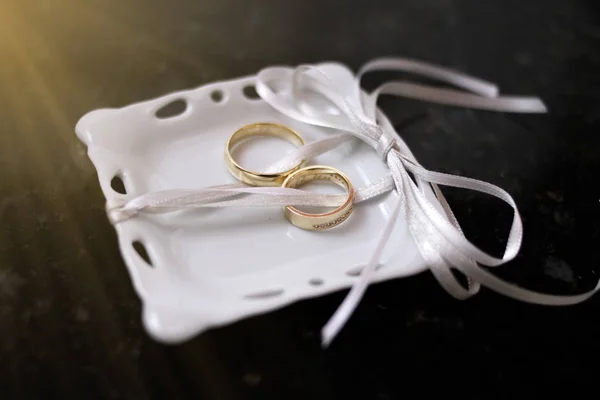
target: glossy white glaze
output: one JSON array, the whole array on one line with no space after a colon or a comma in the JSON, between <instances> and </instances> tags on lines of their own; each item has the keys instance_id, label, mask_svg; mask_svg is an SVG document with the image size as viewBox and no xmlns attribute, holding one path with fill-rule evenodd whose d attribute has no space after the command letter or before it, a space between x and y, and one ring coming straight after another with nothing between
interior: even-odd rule
<instances>
[{"instance_id":1,"label":"glossy white glaze","mask_svg":"<svg viewBox=\"0 0 600 400\"><path fill-rule=\"evenodd\" d=\"M396 192L357 205L350 219L336 228L321 232L308 231L297 228L286 221L280 208L240 208L188 210L164 215L141 215L116 225L120 248L136 289L144 305L144 324L154 339L165 342L180 342L212 327L276 309L303 298L318 296L350 286L356 277L352 273L366 263L395 203ZM102 109L91 112L81 118L76 128L77 135L88 147L88 153L97 170L101 187L107 201L124 196L112 190L110 182L116 174L122 175L129 197L161 189L192 188L235 182L223 160L224 146L231 133L245 124L256 122L276 122L289 126L301 134L307 142L326 137L331 131L290 120L259 99L247 99L243 93L243 88L254 83L254 76L210 84L196 89L178 92L118 109ZM363 144L353 143L313 159L310 164L331 165L345 172L356 187L363 187L385 175L386 168L374 151ZM413 275L426 269L405 223L398 223L383 258L383 263L377 274L377 281ZM283 148L277 140L270 140L243 153L245 162L274 161L273 154ZM350 70L339 64L328 63L321 66L339 85L350 85L353 76ZM186 100L187 108L183 114L167 119L157 119L155 111L176 99ZM152 260L152 266L148 265L131 246L136 239L144 244ZM219 103L212 100L211 93L216 90L222 91L223 98Z\"/></svg>"}]
</instances>

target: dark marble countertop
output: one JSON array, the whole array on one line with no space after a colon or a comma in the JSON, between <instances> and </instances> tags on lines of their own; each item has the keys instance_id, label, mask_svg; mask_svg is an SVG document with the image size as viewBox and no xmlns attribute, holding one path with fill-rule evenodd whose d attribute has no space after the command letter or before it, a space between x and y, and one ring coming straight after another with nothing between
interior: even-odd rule
<instances>
[{"instance_id":1,"label":"dark marble countertop","mask_svg":"<svg viewBox=\"0 0 600 400\"><path fill-rule=\"evenodd\" d=\"M564 309L523 304L485 290L464 303L448 296L429 273L372 286L345 329L327 351L320 348L318 331L344 296L343 292L300 302L283 309L206 332L183 345L165 346L150 339L141 326L141 307L119 253L114 229L107 220L96 173L74 131L75 122L90 109L119 106L214 81L251 74L268 65L338 60L355 69L371 58L398 54L449 66L497 83L504 93L540 95L549 106L549 115L511 115L453 108L405 100L384 99L382 106L425 167L482 179L506 188L515 198L523 215L526 236L520 256L496 273L525 287L561 294L579 293L595 286L600 258L600 134L600 9L596 1L469 1L447 0L344 1L122 0L3 0L0 5L0 399L277 399L406 399L434 392L477 398L504 398L527 392L550 393L562 389L579 399L595 384L600 343L598 298ZM493 199L448 189L448 197L470 239L497 255L502 250L512 214Z\"/></svg>"}]
</instances>

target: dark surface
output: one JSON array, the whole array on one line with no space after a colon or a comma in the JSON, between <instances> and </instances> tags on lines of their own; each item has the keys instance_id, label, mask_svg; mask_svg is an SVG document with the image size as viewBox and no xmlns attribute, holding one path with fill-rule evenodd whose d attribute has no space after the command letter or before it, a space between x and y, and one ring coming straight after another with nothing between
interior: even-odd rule
<instances>
[{"instance_id":1,"label":"dark surface","mask_svg":"<svg viewBox=\"0 0 600 400\"><path fill-rule=\"evenodd\" d=\"M600 169L600 13L595 1L508 1L496 2L447 0L405 1L326 1L189 1L97 0L24 1L1 0L0 13L0 398L151 399L334 399L354 398L383 400L413 398L437 390L446 395L486 398L565 389L576 399L597 380L600 333L597 298L571 308L547 308L519 303L486 290L465 303L450 298L429 274L372 286L346 328L328 351L320 349L318 331L344 296L344 292L298 303L285 309L208 332L181 346L163 346L149 339L141 327L140 305L118 251L115 232L107 219L94 168L73 131L77 119L91 109L123 105L217 80L251 74L268 65L338 60L355 69L374 56L403 55L446 65L496 82L505 93L540 95L548 104L550 115L530 116L488 113L399 100L382 102L384 107L425 167L483 179L507 189L519 204L525 224L525 241L520 256L498 272L524 286L556 293L578 293L595 285L600 257L600 198L598 176ZM470 239L498 255L510 223L511 213L493 200L457 191L446 191Z\"/></svg>"}]
</instances>

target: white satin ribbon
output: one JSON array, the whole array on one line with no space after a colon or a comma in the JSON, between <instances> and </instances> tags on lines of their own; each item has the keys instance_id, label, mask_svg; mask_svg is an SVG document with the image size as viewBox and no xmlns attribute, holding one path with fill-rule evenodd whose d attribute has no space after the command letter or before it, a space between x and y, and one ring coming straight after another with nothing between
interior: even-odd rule
<instances>
[{"instance_id":1,"label":"white satin ribbon","mask_svg":"<svg viewBox=\"0 0 600 400\"><path fill-rule=\"evenodd\" d=\"M419 164L404 141L399 137L388 120L376 107L378 96L388 94L443 104L506 112L537 113L547 112L544 104L537 98L516 96L501 97L495 85L451 70L417 61L400 58L387 58L370 61L360 70L353 85L338 85L318 68L310 66L266 68L258 73L256 87L258 94L278 111L303 123L329 128L342 132L309 144L286 156L267 169L270 173L285 170L301 159L309 159L351 140L359 139L371 146L388 165L391 175L357 191L356 203L395 189L398 194L398 202L367 265L345 299L321 331L324 347L332 341L351 315L371 281L398 217L405 219L419 251L441 286L455 298L465 299L477 293L481 284L506 296L526 302L549 305L566 305L578 303L590 297L600 288L600 282L593 291L573 296L558 296L539 293L518 287L495 276L478 265L494 267L512 260L519 251L523 235L521 219L516 204L509 194L495 185L468 178L429 171ZM159 213L188 208L203 207L308 205L337 206L343 201L343 195L322 195L296 189L252 187L235 184L192 190L178 190L149 193L130 200L107 205L111 220L116 223L134 216L140 212ZM503 256L499 258L491 256L474 245L465 237L438 185L443 185L479 191L501 199L513 208L513 221ZM448 83L472 93L405 82L387 82L368 95L362 92L360 82L362 75L375 70L405 71ZM309 92L323 96L337 108L338 113L325 112L310 102ZM453 267L468 277L468 287L461 285L452 273ZM428 198L429 193L435 195L441 207L437 207Z\"/></svg>"}]
</instances>

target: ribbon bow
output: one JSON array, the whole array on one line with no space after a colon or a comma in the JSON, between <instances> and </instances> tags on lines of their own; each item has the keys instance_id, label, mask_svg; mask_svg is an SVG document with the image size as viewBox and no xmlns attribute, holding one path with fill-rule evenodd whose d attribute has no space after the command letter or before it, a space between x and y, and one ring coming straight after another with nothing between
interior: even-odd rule
<instances>
[{"instance_id":1,"label":"ribbon bow","mask_svg":"<svg viewBox=\"0 0 600 400\"><path fill-rule=\"evenodd\" d=\"M496 85L454 71L417 61L399 58L385 58L371 61L361 68L352 86L335 82L317 67L303 65L295 68L275 67L263 69L257 76L256 88L260 97L281 113L304 123L333 129L342 132L299 148L268 168L266 172L283 171L303 159L309 159L351 140L359 139L373 148L389 168L391 175L356 192L356 203L392 190L398 191L398 201L368 263L342 303L322 329L322 344L327 347L342 328L358 304L374 275L383 251L398 218L405 218L419 252L442 287L456 299L466 299L477 293L481 284L506 296L526 302L547 305L570 305L586 300L600 288L600 282L591 292L570 296L555 296L527 290L500 279L478 265L496 267L513 259L519 251L523 236L522 223L516 203L506 191L489 183L473 179L430 171L421 166L383 113L378 110L376 104L380 95L389 94L437 103L506 112L546 113L545 105L537 98L514 96L499 96ZM189 207L263 206L284 205L318 205L335 206L341 203L343 196L316 194L296 189L252 187L236 184L193 190L164 191L146 194L122 203L108 205L109 215L114 223L130 218L139 212L164 212ZM493 257L472 244L464 235L438 185L442 185L479 191L501 199L513 208L513 221L502 258ZM360 84L362 75L373 70L389 70L409 72L454 85L464 91L439 88L407 82L386 82L370 94L363 93ZM315 93L327 99L335 108L316 107L313 100ZM467 288L460 284L451 269L457 269L467 277ZM240 198L232 198L242 193L247 196Z\"/></svg>"}]
</instances>

